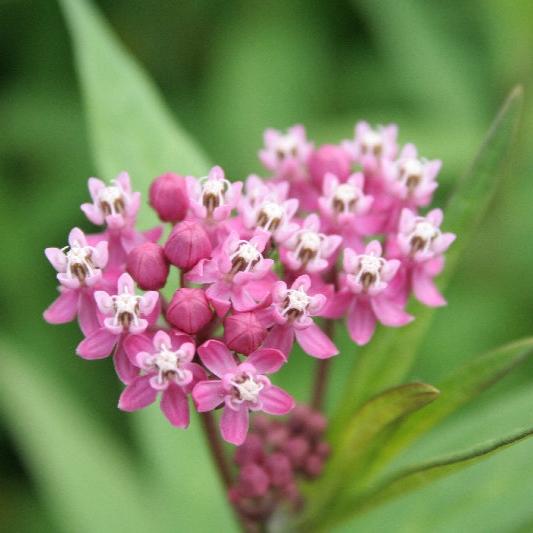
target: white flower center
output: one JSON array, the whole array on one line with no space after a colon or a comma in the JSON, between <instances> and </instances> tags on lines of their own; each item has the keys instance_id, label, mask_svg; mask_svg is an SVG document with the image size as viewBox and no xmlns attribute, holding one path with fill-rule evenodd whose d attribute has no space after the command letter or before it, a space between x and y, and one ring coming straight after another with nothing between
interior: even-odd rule
<instances>
[{"instance_id":1,"label":"white flower center","mask_svg":"<svg viewBox=\"0 0 533 533\"><path fill-rule=\"evenodd\" d=\"M256 264L263 259L262 255L253 244L247 241L240 241L239 245L236 251L229 256L232 262L232 268L229 274L235 274L240 271L249 272Z\"/></svg>"},{"instance_id":2,"label":"white flower center","mask_svg":"<svg viewBox=\"0 0 533 533\"><path fill-rule=\"evenodd\" d=\"M362 146L362 150L364 154L372 154L378 156L381 154L383 141L382 137L380 133L374 130L370 130L364 134L361 144Z\"/></svg>"},{"instance_id":3,"label":"white flower center","mask_svg":"<svg viewBox=\"0 0 533 533\"><path fill-rule=\"evenodd\" d=\"M299 234L298 243L295 252L297 256L304 265L316 257L320 249L322 242L325 237L323 234L308 230L304 230Z\"/></svg>"},{"instance_id":4,"label":"white flower center","mask_svg":"<svg viewBox=\"0 0 533 533\"><path fill-rule=\"evenodd\" d=\"M355 278L356 283L363 285L364 288L367 289L374 285L381 283L381 270L386 261L381 257L370 255L361 255L359 259L359 270Z\"/></svg>"},{"instance_id":5,"label":"white flower center","mask_svg":"<svg viewBox=\"0 0 533 533\"><path fill-rule=\"evenodd\" d=\"M288 290L283 304L282 315L293 319L298 317L305 313L311 301L311 297L301 288L299 289L290 289Z\"/></svg>"},{"instance_id":6,"label":"white flower center","mask_svg":"<svg viewBox=\"0 0 533 533\"><path fill-rule=\"evenodd\" d=\"M112 296L114 315L114 322L116 326L120 324L128 329L131 323L137 325L140 317L140 310L139 305L140 297L134 294L130 294L126 287L123 293Z\"/></svg>"},{"instance_id":7,"label":"white flower center","mask_svg":"<svg viewBox=\"0 0 533 533\"><path fill-rule=\"evenodd\" d=\"M348 183L344 183L339 185L336 189L332 198L332 203L334 210L340 213L343 212L348 212L352 210L355 206L356 202L359 198L359 194L357 188L352 184Z\"/></svg>"},{"instance_id":8,"label":"white flower center","mask_svg":"<svg viewBox=\"0 0 533 533\"><path fill-rule=\"evenodd\" d=\"M86 278L95 274L98 270L93 263L92 258L94 249L89 246L81 247L77 241L69 248L68 246L62 249L63 253L66 255L67 261L66 271L69 277L72 278L77 277L82 282L84 282Z\"/></svg>"},{"instance_id":9,"label":"white flower center","mask_svg":"<svg viewBox=\"0 0 533 533\"><path fill-rule=\"evenodd\" d=\"M257 220L257 226L262 228L266 231L275 230L279 225L285 213L283 206L275 202L267 201L261 206Z\"/></svg>"},{"instance_id":10,"label":"white flower center","mask_svg":"<svg viewBox=\"0 0 533 533\"><path fill-rule=\"evenodd\" d=\"M231 381L231 385L234 387L234 391L236 396L235 400L239 403L246 401L256 403L258 399L259 394L264 387L264 384L256 381L253 377L244 372L241 376Z\"/></svg>"},{"instance_id":11,"label":"white flower center","mask_svg":"<svg viewBox=\"0 0 533 533\"><path fill-rule=\"evenodd\" d=\"M415 223L415 227L413 230L408 236L412 253L422 252L427 253L433 240L441 234L440 229L426 219L422 219Z\"/></svg>"},{"instance_id":12,"label":"white flower center","mask_svg":"<svg viewBox=\"0 0 533 533\"><path fill-rule=\"evenodd\" d=\"M125 209L126 201L122 189L116 185L111 185L101 190L98 196L98 200L100 208L104 216L123 214Z\"/></svg>"},{"instance_id":13,"label":"white flower center","mask_svg":"<svg viewBox=\"0 0 533 533\"><path fill-rule=\"evenodd\" d=\"M419 184L422 179L423 173L423 165L421 161L415 158L404 160L400 165L400 181L410 190L415 189Z\"/></svg>"},{"instance_id":14,"label":"white flower center","mask_svg":"<svg viewBox=\"0 0 533 533\"><path fill-rule=\"evenodd\" d=\"M215 208L225 204L225 200L224 195L230 187L229 181L225 179L209 179L207 176L199 179L199 181L202 187L201 197L202 203L207 209L209 214L211 214Z\"/></svg>"},{"instance_id":15,"label":"white flower center","mask_svg":"<svg viewBox=\"0 0 533 533\"><path fill-rule=\"evenodd\" d=\"M286 134L278 138L276 145L276 152L279 158L283 158L289 156L296 157L298 152L298 141L294 136L290 134Z\"/></svg>"}]
</instances>

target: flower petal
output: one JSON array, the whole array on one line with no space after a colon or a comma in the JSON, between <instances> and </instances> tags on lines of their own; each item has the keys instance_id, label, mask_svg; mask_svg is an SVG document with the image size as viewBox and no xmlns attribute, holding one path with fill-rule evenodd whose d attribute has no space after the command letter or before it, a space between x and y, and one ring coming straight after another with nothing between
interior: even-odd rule
<instances>
[{"instance_id":1,"label":"flower petal","mask_svg":"<svg viewBox=\"0 0 533 533\"><path fill-rule=\"evenodd\" d=\"M216 340L209 340L199 347L198 350L199 355L204 365L213 373L221 379L225 374L235 372L237 365L230 351L223 342Z\"/></svg>"},{"instance_id":2,"label":"flower petal","mask_svg":"<svg viewBox=\"0 0 533 533\"><path fill-rule=\"evenodd\" d=\"M78 291L74 290L66 290L61 292L59 296L52 303L43 313L44 319L51 324L61 324L69 322L75 319L78 308Z\"/></svg>"},{"instance_id":3,"label":"flower petal","mask_svg":"<svg viewBox=\"0 0 533 533\"><path fill-rule=\"evenodd\" d=\"M222 436L224 440L237 446L241 445L246 438L249 424L249 415L247 407L241 406L239 410L234 410L227 406L226 406L223 411L220 421L220 427Z\"/></svg>"},{"instance_id":4,"label":"flower petal","mask_svg":"<svg viewBox=\"0 0 533 533\"><path fill-rule=\"evenodd\" d=\"M124 341L123 344L124 349L129 359L133 364L137 365L137 354L141 352L153 353L153 344L149 336L145 334L140 334L138 335L128 335Z\"/></svg>"},{"instance_id":5,"label":"flower petal","mask_svg":"<svg viewBox=\"0 0 533 533\"><path fill-rule=\"evenodd\" d=\"M354 301L351 308L348 313L348 328L351 338L359 345L367 344L374 334L376 323L376 318L368 302Z\"/></svg>"},{"instance_id":6,"label":"flower petal","mask_svg":"<svg viewBox=\"0 0 533 533\"><path fill-rule=\"evenodd\" d=\"M118 376L123 383L128 384L132 382L139 374L139 368L131 362L126 353L123 341L119 340L113 359L114 366Z\"/></svg>"},{"instance_id":7,"label":"flower petal","mask_svg":"<svg viewBox=\"0 0 533 533\"><path fill-rule=\"evenodd\" d=\"M162 397L160 405L162 411L171 424L176 427L183 428L187 428L189 424L189 407L187 397L182 389L177 385L172 383L162 394Z\"/></svg>"},{"instance_id":8,"label":"flower petal","mask_svg":"<svg viewBox=\"0 0 533 533\"><path fill-rule=\"evenodd\" d=\"M200 381L194 388L192 394L198 412L211 411L220 405L224 400L226 393L221 381L217 380L206 381Z\"/></svg>"},{"instance_id":9,"label":"flower petal","mask_svg":"<svg viewBox=\"0 0 533 533\"><path fill-rule=\"evenodd\" d=\"M118 405L119 409L130 412L146 407L155 401L158 391L152 388L149 382L152 375L138 376L125 388L120 397Z\"/></svg>"},{"instance_id":10,"label":"flower petal","mask_svg":"<svg viewBox=\"0 0 533 533\"><path fill-rule=\"evenodd\" d=\"M413 272L412 279L412 286L415 297L422 303L430 307L438 307L446 305L446 301L435 285L432 278L423 271L418 269Z\"/></svg>"},{"instance_id":11,"label":"flower petal","mask_svg":"<svg viewBox=\"0 0 533 533\"><path fill-rule=\"evenodd\" d=\"M386 326L395 327L404 326L413 320L412 316L405 312L401 306L382 296L378 296L371 299L371 306L378 320Z\"/></svg>"},{"instance_id":12,"label":"flower petal","mask_svg":"<svg viewBox=\"0 0 533 533\"><path fill-rule=\"evenodd\" d=\"M273 385L261 391L260 398L263 411L269 414L276 415L283 415L292 410L295 404L294 400L285 390Z\"/></svg>"},{"instance_id":13,"label":"flower petal","mask_svg":"<svg viewBox=\"0 0 533 533\"><path fill-rule=\"evenodd\" d=\"M338 354L338 349L332 341L316 324L313 324L304 329L295 330L296 339L304 351L311 356L321 359L325 359Z\"/></svg>"},{"instance_id":14,"label":"flower petal","mask_svg":"<svg viewBox=\"0 0 533 533\"><path fill-rule=\"evenodd\" d=\"M112 334L105 328L100 328L92 333L79 343L76 349L76 353L84 359L99 359L104 358L110 355L118 339L117 336Z\"/></svg>"},{"instance_id":15,"label":"flower petal","mask_svg":"<svg viewBox=\"0 0 533 533\"><path fill-rule=\"evenodd\" d=\"M267 374L277 372L287 360L284 354L279 349L269 348L259 348L247 357L246 363L252 364L260 374Z\"/></svg>"},{"instance_id":16,"label":"flower petal","mask_svg":"<svg viewBox=\"0 0 533 533\"><path fill-rule=\"evenodd\" d=\"M84 335L89 335L101 327L98 317L98 311L96 303L94 299L93 294L82 291L79 296L78 305L78 323Z\"/></svg>"},{"instance_id":17,"label":"flower petal","mask_svg":"<svg viewBox=\"0 0 533 533\"><path fill-rule=\"evenodd\" d=\"M270 331L263 344L264 349L265 348L269 347L279 349L284 355L288 356L291 352L294 340L294 330L292 326L288 325L275 325Z\"/></svg>"}]
</instances>

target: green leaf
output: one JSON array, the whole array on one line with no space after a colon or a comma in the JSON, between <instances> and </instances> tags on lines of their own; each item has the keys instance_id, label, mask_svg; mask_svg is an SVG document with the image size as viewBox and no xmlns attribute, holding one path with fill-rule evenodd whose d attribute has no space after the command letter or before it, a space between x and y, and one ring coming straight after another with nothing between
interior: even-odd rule
<instances>
[{"instance_id":1,"label":"green leaf","mask_svg":"<svg viewBox=\"0 0 533 533\"><path fill-rule=\"evenodd\" d=\"M184 174L206 174L210 165L206 157L182 129L175 124L154 85L138 64L126 51L105 21L88 0L60 0L74 44L76 61L85 101L94 154L99 172L107 179L124 169L130 171L135 190L140 190L145 200L150 182L159 173L171 170ZM215 525L226 530L234 529L234 522L222 488L216 477L198 421L193 419L190 427L186 432L170 427L156 405L146 412L129 415L144 452L147 467L146 482L151 485L150 492L156 495L158 513L170 528L175 528L177 516L182 527L208 530ZM155 215L145 208L140 213L141 224L156 223ZM205 513L205 502L209 502L210 512Z\"/></svg>"},{"instance_id":2,"label":"green leaf","mask_svg":"<svg viewBox=\"0 0 533 533\"><path fill-rule=\"evenodd\" d=\"M335 514L332 521L328 520L327 526L331 526L334 522L339 522L359 513L367 511L392 499L423 487L443 477L459 471L515 444L533 435L533 428L518 430L506 438L481 445L471 450L412 466L396 474L370 493L363 496L357 500L338 503ZM320 523L321 528L325 525Z\"/></svg>"},{"instance_id":3,"label":"green leaf","mask_svg":"<svg viewBox=\"0 0 533 533\"><path fill-rule=\"evenodd\" d=\"M501 379L533 354L533 338L527 338L503 346L482 355L460 367L453 374L437 386L441 393L436 402L429 406L421 413L415 413L408 419L401 421L388 436L386 446L383 446L368 468L375 472L379 470L402 450L411 444L415 440L435 426L462 406L476 398L480 393Z\"/></svg>"},{"instance_id":4,"label":"green leaf","mask_svg":"<svg viewBox=\"0 0 533 533\"><path fill-rule=\"evenodd\" d=\"M146 495L141 490L141 481L134 468L133 457L108 432L97 423L93 415L78 404L75 399L47 369L45 360L39 366L28 361L38 361L37 357L30 357L3 342L0 345L0 406L9 431L36 481L40 491L61 530L92 533L99 531L129 532L147 530L162 530L158 519L146 504Z\"/></svg>"},{"instance_id":5,"label":"green leaf","mask_svg":"<svg viewBox=\"0 0 533 533\"><path fill-rule=\"evenodd\" d=\"M388 390L370 400L357 411L345 427L340 440L335 446L324 473L321 478L314 483L308 504L309 513L305 520L309 523L314 523L316 518L323 514L323 508L330 507L339 492L346 488L346 479L356 479L358 470L372 451L381 434L393 423L420 409L433 401L437 398L439 391L430 385L419 383L412 383Z\"/></svg>"},{"instance_id":6,"label":"green leaf","mask_svg":"<svg viewBox=\"0 0 533 533\"><path fill-rule=\"evenodd\" d=\"M88 0L59 0L67 20L74 46L76 63L84 98L92 147L98 170L103 178L110 179L123 170L128 170L137 189L141 185L140 189L145 199L150 180L158 174L171 170L183 174L206 174L210 164L204 153L180 127L176 125L155 86L139 65L116 38L109 26ZM143 222L148 222L147 210L143 210ZM151 222L157 220L152 215Z\"/></svg>"},{"instance_id":7,"label":"green leaf","mask_svg":"<svg viewBox=\"0 0 533 533\"><path fill-rule=\"evenodd\" d=\"M495 119L469 171L457 184L446 209L444 226L446 230L455 232L458 237L447 254L447 263L439 285L444 288L449 282L457 266L461 254L475 234L478 225L484 215L502 176L501 167L510 148L519 119L523 94L520 86L513 90ZM434 310L416 303L411 309L416 318L413 324L400 329L382 328L371 342L362 349L347 379L346 390L332 424L331 437L335 441L345 422L357 407L378 391L391 386L401 381L410 369L432 320Z\"/></svg>"}]
</instances>

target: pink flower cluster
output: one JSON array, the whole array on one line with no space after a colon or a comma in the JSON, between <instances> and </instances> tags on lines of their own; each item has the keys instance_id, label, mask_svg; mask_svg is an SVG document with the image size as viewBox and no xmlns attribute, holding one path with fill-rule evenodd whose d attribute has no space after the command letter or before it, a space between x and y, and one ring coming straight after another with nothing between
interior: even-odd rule
<instances>
[{"instance_id":1,"label":"pink flower cluster","mask_svg":"<svg viewBox=\"0 0 533 533\"><path fill-rule=\"evenodd\" d=\"M91 202L80 206L90 221L105 228L100 234L86 235L76 227L69 234L67 247L46 249L46 256L57 271L60 295L43 314L48 323L64 323L77 319L85 337L75 350L84 359L99 359L112 355L118 376L126 385L118 406L125 411L139 410L159 398L162 411L175 427L188 427L190 395L199 413L224 407L219 422L223 438L239 446L247 436L250 410L277 415L287 414L294 405L292 398L269 380L287 361L295 342L310 356L323 360L339 353L333 341L320 325L325 320L345 318L352 341L362 346L371 339L377 322L390 327L406 326L413 318L404 310L411 294L429 307L446 303L433 282L444 266L444 253L456 237L440 229L443 216L439 209L421 212L431 201L441 163L420 157L414 145L398 146L395 125L373 128L363 121L356 125L354 138L335 145L313 146L301 125L284 132L266 130L265 145L258 155L271 176L264 179L252 174L243 181L229 181L221 168L215 165L204 178L167 173L153 180L148 200L160 219L173 225L164 243L159 245L163 227L141 233L136 227L136 216L140 206L140 194L132 191L128 174L122 173L108 185L95 178L88 179ZM168 277L171 267L180 269L181 287L169 287ZM162 293L173 295L168 303Z\"/></svg>"}]
</instances>

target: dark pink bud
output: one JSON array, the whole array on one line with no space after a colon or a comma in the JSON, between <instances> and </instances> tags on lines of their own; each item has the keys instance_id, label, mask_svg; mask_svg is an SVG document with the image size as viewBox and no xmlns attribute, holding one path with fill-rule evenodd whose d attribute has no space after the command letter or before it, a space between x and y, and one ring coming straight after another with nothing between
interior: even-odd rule
<instances>
[{"instance_id":1,"label":"dark pink bud","mask_svg":"<svg viewBox=\"0 0 533 533\"><path fill-rule=\"evenodd\" d=\"M269 487L270 481L269 477L266 471L258 465L251 463L253 464L248 464L243 467L240 472L239 479L241 492L251 497L263 496L267 491Z\"/></svg>"},{"instance_id":2,"label":"dark pink bud","mask_svg":"<svg viewBox=\"0 0 533 533\"><path fill-rule=\"evenodd\" d=\"M280 448L284 446L289 436L289 431L286 425L280 424L271 427L266 436L267 443L274 448Z\"/></svg>"},{"instance_id":3,"label":"dark pink bud","mask_svg":"<svg viewBox=\"0 0 533 533\"><path fill-rule=\"evenodd\" d=\"M342 147L335 145L324 145L313 151L309 159L309 169L313 182L322 190L322 184L325 174L329 172L337 176L340 182L346 181L351 173L351 160L350 156Z\"/></svg>"},{"instance_id":4,"label":"dark pink bud","mask_svg":"<svg viewBox=\"0 0 533 533\"><path fill-rule=\"evenodd\" d=\"M293 469L290 461L288 457L282 453L276 452L267 457L265 461L265 466L269 473L272 485L278 487L286 486L293 481Z\"/></svg>"},{"instance_id":5,"label":"dark pink bud","mask_svg":"<svg viewBox=\"0 0 533 533\"><path fill-rule=\"evenodd\" d=\"M327 420L324 415L318 412L312 412L309 416L306 421L306 428L308 433L312 436L318 437L324 433L327 427Z\"/></svg>"},{"instance_id":6,"label":"dark pink bud","mask_svg":"<svg viewBox=\"0 0 533 533\"><path fill-rule=\"evenodd\" d=\"M134 279L141 289L146 290L157 290L161 288L165 285L169 271L169 266L162 247L156 243L150 242L146 242L136 247L128 254L126 267L128 272Z\"/></svg>"},{"instance_id":7,"label":"dark pink bud","mask_svg":"<svg viewBox=\"0 0 533 533\"><path fill-rule=\"evenodd\" d=\"M323 460L318 454L313 454L308 456L305 460L304 469L306 474L311 477L316 477L320 475L323 469L324 464Z\"/></svg>"},{"instance_id":8,"label":"dark pink bud","mask_svg":"<svg viewBox=\"0 0 533 533\"><path fill-rule=\"evenodd\" d=\"M289 424L290 422L291 431L296 432L302 432L305 428L308 420L312 412L310 408L306 405L300 404L295 407L291 413Z\"/></svg>"},{"instance_id":9,"label":"dark pink bud","mask_svg":"<svg viewBox=\"0 0 533 533\"><path fill-rule=\"evenodd\" d=\"M330 456L331 449L330 445L326 442L324 441L320 441L316 446L314 452L318 455L323 459L328 459L326 458Z\"/></svg>"},{"instance_id":10,"label":"dark pink bud","mask_svg":"<svg viewBox=\"0 0 533 533\"><path fill-rule=\"evenodd\" d=\"M171 173L167 173L158 177L152 182L149 192L149 200L150 204L155 210L162 221L169 222L177 222L183 220L186 216L189 205L189 201L187 193L185 180L181 176Z\"/></svg>"},{"instance_id":11,"label":"dark pink bud","mask_svg":"<svg viewBox=\"0 0 533 533\"><path fill-rule=\"evenodd\" d=\"M175 292L166 312L166 317L169 322L177 328L182 331L189 334L193 334L197 332L209 323L212 318L212 312L203 290L198 288L181 288Z\"/></svg>"},{"instance_id":12,"label":"dark pink bud","mask_svg":"<svg viewBox=\"0 0 533 533\"><path fill-rule=\"evenodd\" d=\"M266 337L267 332L258 319L256 314L252 312L244 312L235 314L227 317L224 321L224 340L228 348L242 354L248 355L257 349Z\"/></svg>"},{"instance_id":13,"label":"dark pink bud","mask_svg":"<svg viewBox=\"0 0 533 533\"><path fill-rule=\"evenodd\" d=\"M262 461L264 457L263 442L259 436L255 434L249 434L243 444L236 449L234 461L237 465L242 466L249 463L258 462Z\"/></svg>"},{"instance_id":14,"label":"dark pink bud","mask_svg":"<svg viewBox=\"0 0 533 533\"><path fill-rule=\"evenodd\" d=\"M194 266L202 259L209 257L212 249L208 235L200 223L193 221L182 221L175 226L170 235L166 243L164 248L166 256L172 264L184 270L188 270Z\"/></svg>"},{"instance_id":15,"label":"dark pink bud","mask_svg":"<svg viewBox=\"0 0 533 533\"><path fill-rule=\"evenodd\" d=\"M303 465L308 454L310 449L310 445L308 441L305 437L301 436L297 436L289 439L284 445L283 450L289 458L295 467L299 467Z\"/></svg>"}]
</instances>

